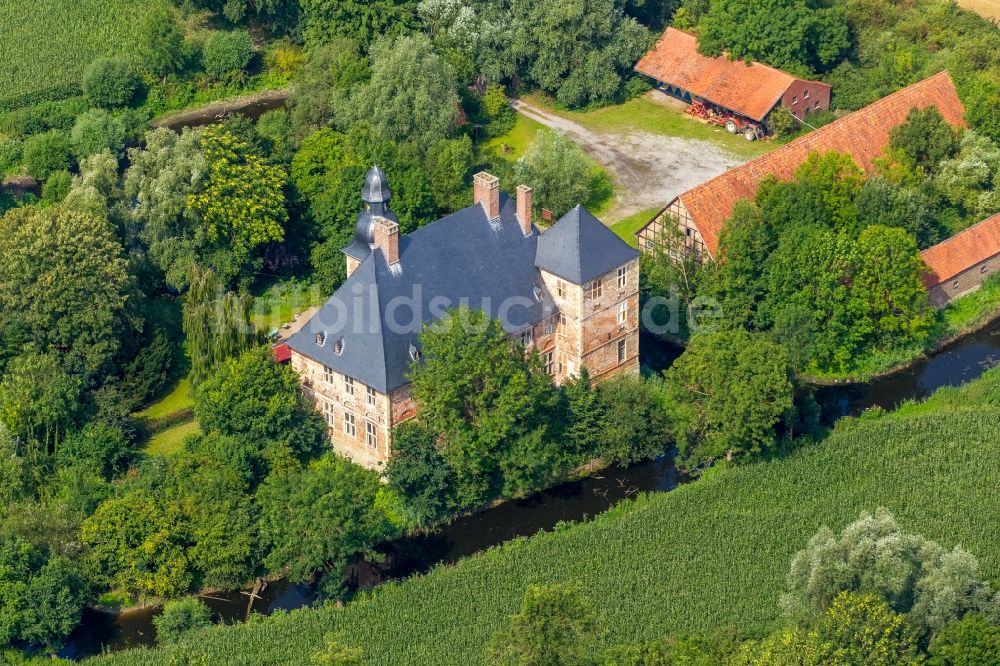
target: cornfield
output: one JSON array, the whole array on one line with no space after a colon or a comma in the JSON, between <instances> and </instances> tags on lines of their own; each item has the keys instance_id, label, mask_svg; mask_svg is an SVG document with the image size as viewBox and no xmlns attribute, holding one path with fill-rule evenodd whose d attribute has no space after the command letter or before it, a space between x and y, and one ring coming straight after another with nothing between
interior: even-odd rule
<instances>
[{"instance_id":1,"label":"cornfield","mask_svg":"<svg viewBox=\"0 0 1000 666\"><path fill-rule=\"evenodd\" d=\"M298 611L246 625L210 628L167 649L124 652L92 659L93 666L130 666L134 664L304 664L322 646L324 634L335 633L343 643L362 648L368 662L380 664L483 664L483 647L492 632L515 610L526 584L579 579L589 590L615 642L633 642L730 625L750 634L766 632L781 622L777 602L791 557L822 524L839 531L863 511L887 506L907 531L922 533L948 546L960 544L978 556L985 578L995 580L1000 572L1000 472L995 463L1000 437L1000 370L966 387L941 391L925 404L905 406L895 414L843 422L824 442L804 447L782 459L723 470L674 491L626 503L586 523L523 539L405 582L385 586L345 607Z\"/></svg>"},{"instance_id":2,"label":"cornfield","mask_svg":"<svg viewBox=\"0 0 1000 666\"><path fill-rule=\"evenodd\" d=\"M0 98L0 110L78 94L80 81L88 64L97 57L121 54L134 56L138 40L137 28L142 14L161 0L38 0L31 2L4 0L0 5Z\"/></svg>"}]
</instances>

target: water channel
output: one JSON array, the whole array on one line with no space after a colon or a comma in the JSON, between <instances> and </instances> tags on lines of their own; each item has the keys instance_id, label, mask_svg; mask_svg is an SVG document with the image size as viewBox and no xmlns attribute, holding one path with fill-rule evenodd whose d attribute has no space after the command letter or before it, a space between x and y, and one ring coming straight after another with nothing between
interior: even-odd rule
<instances>
[{"instance_id":1,"label":"water channel","mask_svg":"<svg viewBox=\"0 0 1000 666\"><path fill-rule=\"evenodd\" d=\"M381 550L386 556L383 564L360 563L351 567L352 582L359 587L370 587L391 579L396 579L423 572L440 563L449 563L520 536L527 536L555 527L560 521L578 521L591 517L638 493L671 490L682 480L668 457L623 468L611 467L582 480L567 483L518 501L507 502L489 510L458 519L434 533L414 536L385 545ZM822 387L814 393L828 421L876 406L892 409L905 400L924 398L941 386L958 385L979 377L984 371L1000 362L1000 320L983 330L967 336L905 370L869 383ZM160 610L156 607L145 607L117 614L88 609L63 656L73 657L153 643L156 635L151 620ZM293 609L310 604L315 598L310 588L280 580L267 584L252 605L252 612L268 614L281 609ZM221 623L244 622L250 608L248 594L242 590L201 597ZM653 369L665 369L679 355L679 348L644 338L641 345L643 365Z\"/></svg>"}]
</instances>

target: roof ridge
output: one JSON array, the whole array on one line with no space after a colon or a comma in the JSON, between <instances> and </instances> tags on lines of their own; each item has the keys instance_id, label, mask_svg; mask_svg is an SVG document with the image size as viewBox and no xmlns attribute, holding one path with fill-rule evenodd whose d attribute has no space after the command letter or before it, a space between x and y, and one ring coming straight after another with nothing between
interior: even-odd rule
<instances>
[{"instance_id":1,"label":"roof ridge","mask_svg":"<svg viewBox=\"0 0 1000 666\"><path fill-rule=\"evenodd\" d=\"M949 237L921 251L921 254L928 252L940 246L944 245L981 226L994 221L998 218L1000 218L1000 213L996 213L977 222Z\"/></svg>"},{"instance_id":2,"label":"roof ridge","mask_svg":"<svg viewBox=\"0 0 1000 666\"><path fill-rule=\"evenodd\" d=\"M894 100L906 94L910 95L930 82L944 75L951 83L951 77L946 69L940 72L894 92L872 103L838 118L831 122L807 133L769 152L754 158L742 164L699 184L683 193L679 197L696 192L707 187L715 181L731 177L735 174L750 170L755 166L775 159L782 154L790 152L801 144L814 142L826 135L833 133L858 114L888 105Z\"/></svg>"},{"instance_id":3,"label":"roof ridge","mask_svg":"<svg viewBox=\"0 0 1000 666\"><path fill-rule=\"evenodd\" d=\"M759 60L748 60L744 58L729 59L730 51L723 49L721 56L703 56L707 58L720 57L725 58L731 62L741 62L750 67L762 67L784 76L793 81L800 80L812 83L818 83L823 84L823 82L815 79L800 77L781 69ZM673 30L692 37L700 44L696 33L678 28L668 26L667 30ZM704 55L699 52L699 55Z\"/></svg>"}]
</instances>

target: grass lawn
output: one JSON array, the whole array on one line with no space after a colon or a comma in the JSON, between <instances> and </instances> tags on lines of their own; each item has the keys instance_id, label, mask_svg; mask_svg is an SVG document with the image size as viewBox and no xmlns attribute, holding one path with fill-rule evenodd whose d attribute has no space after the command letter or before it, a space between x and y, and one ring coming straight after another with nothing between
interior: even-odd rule
<instances>
[{"instance_id":1,"label":"grass lawn","mask_svg":"<svg viewBox=\"0 0 1000 666\"><path fill-rule=\"evenodd\" d=\"M640 211L610 226L611 230L633 247L637 247L637 241L635 234L661 209L657 207Z\"/></svg>"},{"instance_id":2,"label":"grass lawn","mask_svg":"<svg viewBox=\"0 0 1000 666\"><path fill-rule=\"evenodd\" d=\"M291 322L295 313L300 313L311 307L320 305L330 296L315 285L305 281L287 280L274 280L257 286L254 295L252 322L259 331L266 333L286 323Z\"/></svg>"},{"instance_id":3,"label":"grass lawn","mask_svg":"<svg viewBox=\"0 0 1000 666\"><path fill-rule=\"evenodd\" d=\"M191 387L188 379L184 378L178 382L176 387L159 401L134 414L138 418L150 420L158 420L192 408L194 403L191 394Z\"/></svg>"},{"instance_id":4,"label":"grass lawn","mask_svg":"<svg viewBox=\"0 0 1000 666\"><path fill-rule=\"evenodd\" d=\"M926 404L909 404L894 413L842 420L830 437L778 459L716 470L704 478L670 492L647 495L602 514L589 523L579 523L518 540L404 582L385 585L342 607L299 611L243 625L216 627L190 634L170 647L113 654L91 660L101 666L183 663L242 664L307 663L329 633L362 650L368 663L401 664L484 664L484 644L516 609L527 584L580 580L589 591L612 641L634 643L730 625L749 635L762 634L782 623L778 603L791 558L822 525L839 531L863 512L888 507L906 531L924 534L948 547L960 544L978 557L983 578L995 581L1000 575L1000 521L986 519L1000 514L1000 469L994 464L1000 445L1000 368L965 387L939 390Z\"/></svg>"},{"instance_id":5,"label":"grass lawn","mask_svg":"<svg viewBox=\"0 0 1000 666\"><path fill-rule=\"evenodd\" d=\"M636 129L664 136L688 138L710 141L722 146L735 154L748 158L758 156L778 147L776 143L768 140L749 142L740 135L729 134L723 127L702 123L684 112L681 105L661 104L651 100L648 94L621 104L587 111L571 111L554 108L550 100L539 94L533 94L526 97L529 102L551 112L572 120L589 129L600 132L618 132Z\"/></svg>"},{"instance_id":6,"label":"grass lawn","mask_svg":"<svg viewBox=\"0 0 1000 666\"><path fill-rule=\"evenodd\" d=\"M184 439L188 434L199 432L199 424L192 420L167 429L152 436L148 442L145 450L147 454L152 455L166 456L174 453L178 451L182 448Z\"/></svg>"}]
</instances>

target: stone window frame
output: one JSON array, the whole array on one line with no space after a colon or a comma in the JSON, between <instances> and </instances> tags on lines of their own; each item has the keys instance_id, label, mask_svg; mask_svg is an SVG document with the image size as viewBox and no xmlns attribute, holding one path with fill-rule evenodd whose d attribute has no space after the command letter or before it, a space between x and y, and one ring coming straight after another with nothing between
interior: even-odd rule
<instances>
[{"instance_id":1,"label":"stone window frame","mask_svg":"<svg viewBox=\"0 0 1000 666\"><path fill-rule=\"evenodd\" d=\"M589 300L595 300L601 297L603 293L603 282L602 278L597 278L585 284L585 297Z\"/></svg>"},{"instance_id":2,"label":"stone window frame","mask_svg":"<svg viewBox=\"0 0 1000 666\"><path fill-rule=\"evenodd\" d=\"M619 289L625 289L627 285L627 266L622 266L617 269L617 284Z\"/></svg>"},{"instance_id":3,"label":"stone window frame","mask_svg":"<svg viewBox=\"0 0 1000 666\"><path fill-rule=\"evenodd\" d=\"M352 439L356 439L357 437L356 420L354 414L345 410L343 422L344 430L345 435Z\"/></svg>"},{"instance_id":4,"label":"stone window frame","mask_svg":"<svg viewBox=\"0 0 1000 666\"><path fill-rule=\"evenodd\" d=\"M335 403L328 400L323 400L323 414L329 430L335 430L336 419Z\"/></svg>"},{"instance_id":5,"label":"stone window frame","mask_svg":"<svg viewBox=\"0 0 1000 666\"><path fill-rule=\"evenodd\" d=\"M519 340L522 346L526 348L530 346L533 342L533 328L534 327L530 326L520 331L519 336Z\"/></svg>"},{"instance_id":6,"label":"stone window frame","mask_svg":"<svg viewBox=\"0 0 1000 666\"><path fill-rule=\"evenodd\" d=\"M808 89L804 89L802 95L802 97L805 101L805 99L809 99L809 91Z\"/></svg>"},{"instance_id":7,"label":"stone window frame","mask_svg":"<svg viewBox=\"0 0 1000 666\"><path fill-rule=\"evenodd\" d=\"M554 356L554 350L550 350L543 355L544 369L545 374L549 375L553 375L553 368L555 367Z\"/></svg>"},{"instance_id":8,"label":"stone window frame","mask_svg":"<svg viewBox=\"0 0 1000 666\"><path fill-rule=\"evenodd\" d=\"M336 374L334 370L328 366L323 365L323 370L324 375L323 379L324 383L328 385L333 385Z\"/></svg>"},{"instance_id":9,"label":"stone window frame","mask_svg":"<svg viewBox=\"0 0 1000 666\"><path fill-rule=\"evenodd\" d=\"M565 282L560 279L556 279L556 294L558 298L564 298L566 289L565 288Z\"/></svg>"},{"instance_id":10,"label":"stone window frame","mask_svg":"<svg viewBox=\"0 0 1000 666\"><path fill-rule=\"evenodd\" d=\"M624 337L618 341L617 350L618 364L624 363L627 358L627 341Z\"/></svg>"},{"instance_id":11,"label":"stone window frame","mask_svg":"<svg viewBox=\"0 0 1000 666\"><path fill-rule=\"evenodd\" d=\"M628 310L628 305L627 301L622 301L618 303L617 308L616 320L618 325L622 325L627 322Z\"/></svg>"},{"instance_id":12,"label":"stone window frame","mask_svg":"<svg viewBox=\"0 0 1000 666\"><path fill-rule=\"evenodd\" d=\"M376 392L374 388L370 386L366 386L366 404L370 406L376 406L377 402L376 396Z\"/></svg>"},{"instance_id":13,"label":"stone window frame","mask_svg":"<svg viewBox=\"0 0 1000 666\"><path fill-rule=\"evenodd\" d=\"M373 422L365 420L366 444L370 447L377 450L377 427Z\"/></svg>"},{"instance_id":14,"label":"stone window frame","mask_svg":"<svg viewBox=\"0 0 1000 666\"><path fill-rule=\"evenodd\" d=\"M355 383L353 378L346 375L344 377L344 389L346 394L351 396L355 395Z\"/></svg>"}]
</instances>

